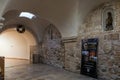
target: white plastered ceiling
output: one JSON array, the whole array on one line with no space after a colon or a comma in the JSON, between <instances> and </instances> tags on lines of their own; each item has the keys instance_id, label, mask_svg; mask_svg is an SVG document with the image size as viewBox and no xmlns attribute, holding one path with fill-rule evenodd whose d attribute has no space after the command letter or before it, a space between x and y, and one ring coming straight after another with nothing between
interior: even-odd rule
<instances>
[{"instance_id":1,"label":"white plastered ceiling","mask_svg":"<svg viewBox=\"0 0 120 80\"><path fill-rule=\"evenodd\" d=\"M8 0L6 7L3 12L3 18L4 16L6 20L5 23L8 24L13 24L22 23L27 26L31 27L32 31L33 29L34 31L37 36L39 40L42 40L42 36L44 32L43 32L46 27L50 24L54 24L58 29L61 33L63 38L66 37L68 37L77 36L78 30L85 17L87 16L90 11L94 9L98 6L105 2L109 1L111 0ZM20 12L30 12L36 15L37 17L35 19L29 20L24 19L20 18L19 17ZM0 0L2 1L4 0Z\"/></svg>"}]
</instances>

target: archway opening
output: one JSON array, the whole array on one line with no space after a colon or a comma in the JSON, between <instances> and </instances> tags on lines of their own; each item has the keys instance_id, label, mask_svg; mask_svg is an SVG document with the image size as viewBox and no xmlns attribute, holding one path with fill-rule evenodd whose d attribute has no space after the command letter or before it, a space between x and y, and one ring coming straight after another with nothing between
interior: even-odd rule
<instances>
[{"instance_id":1,"label":"archway opening","mask_svg":"<svg viewBox=\"0 0 120 80\"><path fill-rule=\"evenodd\" d=\"M18 33L15 28L11 28L6 30L0 34L0 56L4 56L6 59L6 60L10 59L8 60L12 59L16 59L21 61L22 60L26 60L25 64L26 63L29 63L30 59L30 52L31 46L36 46L37 44L37 43L34 36L27 30L23 33ZM14 62L11 63L8 62L10 61L6 61L6 67L9 67L14 65L14 64L15 63L16 66L17 65L25 63L23 62L25 61L19 62L17 62L17 64Z\"/></svg>"}]
</instances>

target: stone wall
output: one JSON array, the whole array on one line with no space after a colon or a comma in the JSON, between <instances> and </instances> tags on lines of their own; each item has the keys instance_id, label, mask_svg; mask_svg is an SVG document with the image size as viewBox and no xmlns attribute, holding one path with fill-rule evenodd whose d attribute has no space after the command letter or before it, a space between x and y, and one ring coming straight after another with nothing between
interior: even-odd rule
<instances>
[{"instance_id":1,"label":"stone wall","mask_svg":"<svg viewBox=\"0 0 120 80\"><path fill-rule=\"evenodd\" d=\"M44 53L40 56L43 57L43 61L42 59L43 63L44 63L58 67L63 68L64 66L64 46L63 46L60 32L58 31L54 25L50 24L45 30L44 38L43 42L44 41L42 45L43 52Z\"/></svg>"},{"instance_id":2,"label":"stone wall","mask_svg":"<svg viewBox=\"0 0 120 80\"><path fill-rule=\"evenodd\" d=\"M42 46L43 51L41 55L43 58L43 62L48 64L63 68L70 71L80 73L81 65L81 41L82 39L97 38L99 39L98 52L98 65L97 63L98 69L98 76L99 80L120 80L120 2L114 1L113 2L107 3L105 3L99 6L95 9L89 13L84 22L80 27L79 29L79 33L78 37L74 37L63 39L61 39L61 35L57 29L52 25L51 25L46 29ZM102 19L103 10L106 8L112 8L114 12L114 16L113 17L114 21L113 30L111 30L105 31L103 25L103 17ZM52 26L54 27L51 27Z\"/></svg>"},{"instance_id":3,"label":"stone wall","mask_svg":"<svg viewBox=\"0 0 120 80\"><path fill-rule=\"evenodd\" d=\"M80 27L79 32L78 44L81 43L82 38L83 39L93 38L97 38L99 39L98 56L98 75L99 79L104 80L120 80L120 2L113 2L109 3L106 3L102 5L101 5L96 9L93 10L93 11L89 13L84 22ZM114 18L113 16L114 20L114 29L109 31L104 31L104 28L102 22L103 24L102 13L105 7L109 8L109 7L113 9L114 13ZM81 44L80 45L81 47Z\"/></svg>"},{"instance_id":4,"label":"stone wall","mask_svg":"<svg viewBox=\"0 0 120 80\"><path fill-rule=\"evenodd\" d=\"M80 48L76 45L77 43L77 38L72 38L72 37L68 39L63 39L63 41L65 48L65 59L64 66L65 64L65 69L70 71L80 73L80 58L81 60Z\"/></svg>"}]
</instances>

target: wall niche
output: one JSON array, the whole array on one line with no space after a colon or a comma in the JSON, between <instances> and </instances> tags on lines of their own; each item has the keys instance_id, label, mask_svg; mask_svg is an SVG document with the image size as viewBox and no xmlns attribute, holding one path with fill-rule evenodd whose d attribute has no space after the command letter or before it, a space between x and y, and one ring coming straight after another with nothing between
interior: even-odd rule
<instances>
[{"instance_id":1,"label":"wall niche","mask_svg":"<svg viewBox=\"0 0 120 80\"><path fill-rule=\"evenodd\" d=\"M64 68L64 50L61 37L62 37L60 33L56 27L52 24L49 24L51 25L47 25L49 26L45 29L43 38L43 42L42 46L43 50L43 62L44 60L43 64L44 63L58 67L62 68L63 66Z\"/></svg>"}]
</instances>

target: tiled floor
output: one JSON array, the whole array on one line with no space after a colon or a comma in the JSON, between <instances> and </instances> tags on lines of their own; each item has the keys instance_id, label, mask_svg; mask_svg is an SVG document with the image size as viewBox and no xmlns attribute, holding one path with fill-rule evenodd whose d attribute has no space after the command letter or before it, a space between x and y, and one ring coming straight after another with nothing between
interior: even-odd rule
<instances>
[{"instance_id":1,"label":"tiled floor","mask_svg":"<svg viewBox=\"0 0 120 80\"><path fill-rule=\"evenodd\" d=\"M10 59L6 58L5 61L5 66L6 68L16 66L27 64L31 63L28 61L30 60L20 59Z\"/></svg>"},{"instance_id":2,"label":"tiled floor","mask_svg":"<svg viewBox=\"0 0 120 80\"><path fill-rule=\"evenodd\" d=\"M22 65L18 65L7 67L6 66L5 76L5 80L97 80L89 77L88 77L78 74L63 70L64 69L61 69L51 66L43 64L20 64Z\"/></svg>"}]
</instances>

